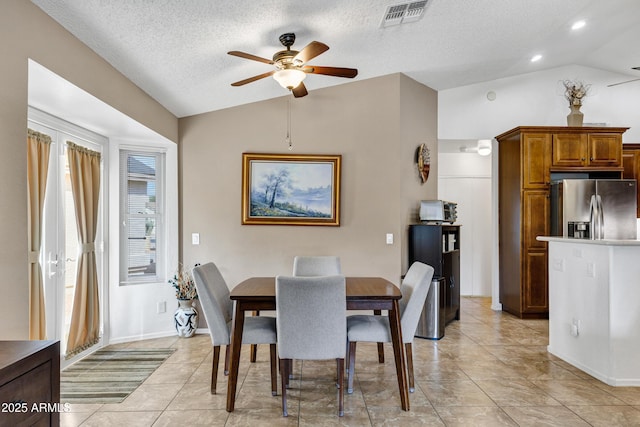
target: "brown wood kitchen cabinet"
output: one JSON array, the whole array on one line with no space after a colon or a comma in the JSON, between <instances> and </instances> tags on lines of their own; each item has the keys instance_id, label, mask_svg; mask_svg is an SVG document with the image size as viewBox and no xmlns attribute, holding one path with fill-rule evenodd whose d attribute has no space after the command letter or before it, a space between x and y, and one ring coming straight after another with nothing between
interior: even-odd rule
<instances>
[{"instance_id":1,"label":"brown wood kitchen cabinet","mask_svg":"<svg viewBox=\"0 0 640 427\"><path fill-rule=\"evenodd\" d=\"M620 134L605 132L607 133L559 133L552 135L552 166L559 167L597 167L620 166L622 161L622 140Z\"/></svg>"},{"instance_id":2,"label":"brown wood kitchen cabinet","mask_svg":"<svg viewBox=\"0 0 640 427\"><path fill-rule=\"evenodd\" d=\"M495 137L498 142L499 170L498 174L499 214L499 265L500 299L503 310L522 318L548 318L548 264L547 243L537 241L536 236L550 235L550 219L549 190L554 174L570 175L574 173L582 177L622 177L622 135L628 128L590 127L560 127L520 126Z\"/></svg>"}]
</instances>

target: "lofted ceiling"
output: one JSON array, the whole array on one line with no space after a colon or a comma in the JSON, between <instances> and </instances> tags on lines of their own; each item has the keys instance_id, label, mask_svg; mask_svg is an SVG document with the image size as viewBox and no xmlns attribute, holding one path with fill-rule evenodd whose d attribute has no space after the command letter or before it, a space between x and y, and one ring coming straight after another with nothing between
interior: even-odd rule
<instances>
[{"instance_id":1,"label":"lofted ceiling","mask_svg":"<svg viewBox=\"0 0 640 427\"><path fill-rule=\"evenodd\" d=\"M398 0L237 0L230 2L203 0L31 0L38 6L176 116L183 117L285 95L286 91L270 77L239 87L232 87L231 83L272 70L271 65L227 55L228 51L237 50L268 58L283 48L277 38L283 33L294 32L297 38L293 48L299 50L313 40L325 42L331 49L308 62L315 65L358 68L357 80L401 72L437 91L572 64L603 69L620 74L620 81L640 78L640 71L630 69L640 65L640 0L428 0L423 16L419 21L384 27L380 25L388 6L403 3ZM314 89L351 82L350 79L310 74L304 82L312 98ZM578 20L586 20L583 29L572 31L571 25ZM533 63L529 60L537 53L543 58Z\"/></svg>"}]
</instances>

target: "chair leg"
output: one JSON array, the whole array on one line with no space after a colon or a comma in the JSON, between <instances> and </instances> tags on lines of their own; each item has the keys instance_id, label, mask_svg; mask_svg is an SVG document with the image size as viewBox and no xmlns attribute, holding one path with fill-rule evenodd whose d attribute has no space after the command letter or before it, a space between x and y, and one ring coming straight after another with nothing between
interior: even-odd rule
<instances>
[{"instance_id":1,"label":"chair leg","mask_svg":"<svg viewBox=\"0 0 640 427\"><path fill-rule=\"evenodd\" d=\"M276 348L276 344L270 344L270 355L271 377L271 384L272 396L277 396L277 363Z\"/></svg>"},{"instance_id":2,"label":"chair leg","mask_svg":"<svg viewBox=\"0 0 640 427\"><path fill-rule=\"evenodd\" d=\"M218 369L220 350L220 346L213 346L213 360L212 367L211 386L210 390L211 394L216 394L217 379Z\"/></svg>"},{"instance_id":3,"label":"chair leg","mask_svg":"<svg viewBox=\"0 0 640 427\"><path fill-rule=\"evenodd\" d=\"M286 383L288 376L288 359L280 359L280 364L279 362L280 367L281 381L282 391L281 396L282 394L282 405L283 417L288 417L287 406L286 387L287 389Z\"/></svg>"},{"instance_id":4,"label":"chair leg","mask_svg":"<svg viewBox=\"0 0 640 427\"><path fill-rule=\"evenodd\" d=\"M339 417L344 416L344 365L345 361L342 357L337 360L337 367L338 373L337 371L338 381L338 389Z\"/></svg>"},{"instance_id":5,"label":"chair leg","mask_svg":"<svg viewBox=\"0 0 640 427\"><path fill-rule=\"evenodd\" d=\"M378 344L377 342L378 355L379 363L384 363L384 344L380 342Z\"/></svg>"},{"instance_id":6,"label":"chair leg","mask_svg":"<svg viewBox=\"0 0 640 427\"><path fill-rule=\"evenodd\" d=\"M349 352L348 350L349 358L348 365L349 367L348 372L348 376L347 393L352 394L353 392L354 371L355 367L356 347L356 342L349 342Z\"/></svg>"},{"instance_id":7,"label":"chair leg","mask_svg":"<svg viewBox=\"0 0 640 427\"><path fill-rule=\"evenodd\" d=\"M413 358L412 355L412 343L406 343L405 345L406 361L408 373L409 391L411 393L415 392L414 381Z\"/></svg>"},{"instance_id":8,"label":"chair leg","mask_svg":"<svg viewBox=\"0 0 640 427\"><path fill-rule=\"evenodd\" d=\"M384 363L384 347L383 343L379 342L378 344L377 342L378 355L379 363ZM374 315L381 315L381 310L374 310Z\"/></svg>"},{"instance_id":9,"label":"chair leg","mask_svg":"<svg viewBox=\"0 0 640 427\"><path fill-rule=\"evenodd\" d=\"M292 361L291 359L291 363L288 369L288 371L285 385L288 389L290 385L290 378L292 378ZM282 372L281 363L278 363L281 375L283 374ZM284 360L288 360L290 359L286 359Z\"/></svg>"},{"instance_id":10,"label":"chair leg","mask_svg":"<svg viewBox=\"0 0 640 427\"><path fill-rule=\"evenodd\" d=\"M230 351L230 345L227 345L226 348L225 354L225 358L224 375L227 376L229 375L229 371Z\"/></svg>"}]
</instances>

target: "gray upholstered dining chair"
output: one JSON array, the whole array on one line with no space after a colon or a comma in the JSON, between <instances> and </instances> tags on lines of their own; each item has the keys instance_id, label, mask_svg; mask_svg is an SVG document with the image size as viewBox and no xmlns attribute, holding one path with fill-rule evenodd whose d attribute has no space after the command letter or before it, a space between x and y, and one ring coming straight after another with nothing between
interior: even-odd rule
<instances>
[{"instance_id":1,"label":"gray upholstered dining chair","mask_svg":"<svg viewBox=\"0 0 640 427\"><path fill-rule=\"evenodd\" d=\"M333 275L342 274L341 267L340 258L336 256L295 256L293 266L293 276L310 276ZM383 343L378 343L378 358L380 363L384 363L384 350ZM374 310L374 315L381 315L381 310Z\"/></svg>"},{"instance_id":2,"label":"gray upholstered dining chair","mask_svg":"<svg viewBox=\"0 0 640 427\"><path fill-rule=\"evenodd\" d=\"M314 276L337 275L342 274L340 262L340 258L336 256L295 256L293 266L293 276Z\"/></svg>"},{"instance_id":3,"label":"gray upholstered dining chair","mask_svg":"<svg viewBox=\"0 0 640 427\"><path fill-rule=\"evenodd\" d=\"M282 404L283 416L288 416L286 391L292 359L305 360L322 360L337 359L338 395L338 407L339 417L344 415L344 367L346 335L346 298L345 277L341 275L331 276L299 277L276 276L276 319L278 338L278 352L280 360L280 370L282 381Z\"/></svg>"},{"instance_id":4,"label":"gray upholstered dining chair","mask_svg":"<svg viewBox=\"0 0 640 427\"><path fill-rule=\"evenodd\" d=\"M211 384L211 394L216 394L217 376L221 344L226 346L224 374L228 374L230 334L233 312L233 303L230 297L230 290L215 263L210 262L194 268L192 272L200 303L209 329L213 347L213 358ZM277 395L277 381L276 348L277 339L275 317L247 317L244 322L242 344L270 344L270 358L272 395Z\"/></svg>"},{"instance_id":5,"label":"gray upholstered dining chair","mask_svg":"<svg viewBox=\"0 0 640 427\"><path fill-rule=\"evenodd\" d=\"M414 262L409 269L402 282L401 287L402 298L399 303L401 322L402 336L405 346L410 392L414 392L414 379L412 353L412 345L417 327L431 283L434 271L433 267L420 262ZM364 315L355 315L347 317L348 355L348 393L353 393L353 379L355 366L356 348L356 342L375 342L380 343L391 342L391 335L388 316Z\"/></svg>"}]
</instances>

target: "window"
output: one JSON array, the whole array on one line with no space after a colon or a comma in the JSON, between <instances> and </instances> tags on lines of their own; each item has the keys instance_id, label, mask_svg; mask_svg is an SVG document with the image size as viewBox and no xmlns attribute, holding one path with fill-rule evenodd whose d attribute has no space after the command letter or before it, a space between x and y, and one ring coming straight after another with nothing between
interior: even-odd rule
<instances>
[{"instance_id":1,"label":"window","mask_svg":"<svg viewBox=\"0 0 640 427\"><path fill-rule=\"evenodd\" d=\"M121 226L120 237L120 285L138 283L157 282L162 280L165 260L164 227L165 222L164 193L164 169L165 157L163 153L157 152L134 151L122 150L120 157L120 222Z\"/></svg>"}]
</instances>

